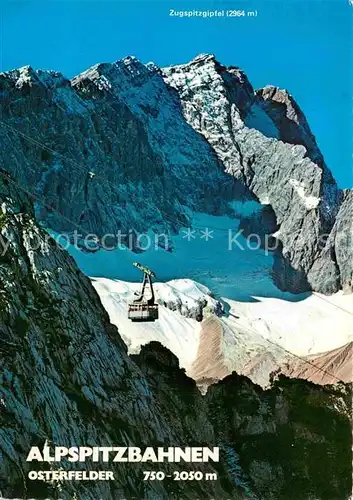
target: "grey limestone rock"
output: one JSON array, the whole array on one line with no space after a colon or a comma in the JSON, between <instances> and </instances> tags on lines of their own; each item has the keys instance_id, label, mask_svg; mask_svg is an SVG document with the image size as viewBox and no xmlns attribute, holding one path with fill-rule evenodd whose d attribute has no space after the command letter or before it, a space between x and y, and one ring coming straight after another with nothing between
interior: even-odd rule
<instances>
[{"instance_id":1,"label":"grey limestone rock","mask_svg":"<svg viewBox=\"0 0 353 500\"><path fill-rule=\"evenodd\" d=\"M53 231L97 235L99 243L108 232L111 247L117 243L117 234L134 234L150 230L170 235L191 224L190 215L193 210L216 214L228 214L232 212L229 202L241 196L256 199L266 207L269 224L263 223L261 235L274 233L278 243L273 276L282 289L298 292L312 289L325 292L339 290L347 281L349 258L345 264L344 277L335 257L346 252L338 247L340 238L336 238L335 253L323 249L322 241L332 232L343 196L325 162L303 113L294 99L287 91L271 86L255 91L241 69L221 65L213 55L203 54L186 64L160 69L154 63L143 64L132 56L113 63L97 64L70 81L57 72L36 70L28 67L0 74L1 136L0 165L31 193L39 220ZM344 213L351 210L352 198L346 195ZM318 272L320 258L325 260L327 273ZM259 225L259 220L247 221L248 230Z\"/></svg>"},{"instance_id":2,"label":"grey limestone rock","mask_svg":"<svg viewBox=\"0 0 353 500\"><path fill-rule=\"evenodd\" d=\"M205 397L200 394L194 381L187 377L173 354L156 341L143 346L139 355L129 357L117 327L113 327L89 279L78 270L73 259L50 238L36 223L31 202L10 179L0 176L0 238L7 251L0 251L0 490L3 498L60 498L66 500L74 498L117 500L127 499L174 500L201 498L271 500L281 499L345 498L351 487L351 431L349 423L351 396L349 385L320 387L301 380L282 379L266 392L246 378L233 374L210 389ZM89 461L80 463L25 462L31 446L45 446L131 446L144 447L193 446L220 447L220 461L205 463L98 463ZM28 480L29 470L58 470L62 467L80 471L107 470L114 472L115 481L71 481L57 482ZM156 470L169 474L183 470L217 474L217 481L143 481L143 470Z\"/></svg>"}]
</instances>

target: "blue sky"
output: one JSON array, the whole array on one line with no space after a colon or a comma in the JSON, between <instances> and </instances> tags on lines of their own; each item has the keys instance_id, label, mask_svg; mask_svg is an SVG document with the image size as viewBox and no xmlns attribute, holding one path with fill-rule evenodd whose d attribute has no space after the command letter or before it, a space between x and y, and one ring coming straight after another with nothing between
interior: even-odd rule
<instances>
[{"instance_id":1,"label":"blue sky","mask_svg":"<svg viewBox=\"0 0 353 500\"><path fill-rule=\"evenodd\" d=\"M134 55L144 62L153 61L162 66L186 62L201 52L215 53L221 63L241 66L255 87L273 84L289 90L296 99L306 115L330 168L341 187L353 187L352 158L352 50L352 9L346 0L200 0L196 1L174 0L125 0L96 1L92 0L62 0L30 1L0 0L2 26L0 62L2 71L29 64L35 68L56 69L70 77L98 62L116 60L127 55ZM180 19L168 16L171 8L176 10L235 9L258 10L257 18Z\"/></svg>"}]
</instances>

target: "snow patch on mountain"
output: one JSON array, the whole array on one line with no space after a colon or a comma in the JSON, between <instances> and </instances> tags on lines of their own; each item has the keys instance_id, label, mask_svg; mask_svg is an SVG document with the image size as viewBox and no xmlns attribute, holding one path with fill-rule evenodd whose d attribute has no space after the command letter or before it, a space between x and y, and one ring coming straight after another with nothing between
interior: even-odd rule
<instances>
[{"instance_id":1,"label":"snow patch on mountain","mask_svg":"<svg viewBox=\"0 0 353 500\"><path fill-rule=\"evenodd\" d=\"M139 353L141 346L153 341L159 341L178 357L181 367L188 369L197 352L200 324L195 320L181 315L176 308L175 312L168 307L160 306L159 321L152 323L133 323L127 318L128 303L135 298L134 293L140 289L139 284L101 278L92 278L92 283L99 295L112 323L118 326L124 341L127 345L131 354ZM157 298L163 301L168 300L170 303L173 299L176 305L179 298L184 297L185 310L190 297L183 296L183 292L175 293L174 288L169 290L168 284L158 283L155 288L157 293ZM197 300L198 292L191 300ZM196 291L197 285L193 287Z\"/></svg>"},{"instance_id":2,"label":"snow patch on mountain","mask_svg":"<svg viewBox=\"0 0 353 500\"><path fill-rule=\"evenodd\" d=\"M133 323L127 318L128 305L134 298L134 294L139 288L138 284L100 278L92 278L93 283L110 318L111 322L119 327L131 353L139 352L141 346L153 340L159 341L179 358L181 366L186 369L188 374L198 380L208 379L215 380L223 378L234 371L248 376L256 383L265 386L269 383L269 375L294 355L293 362L297 361L295 356L304 356L334 349L352 341L351 316L353 309L352 296L338 293L328 301L318 294L312 295L297 302L271 298L253 297L253 302L234 301L223 296L221 309L218 302L207 288L189 279L180 279L165 283L155 283L156 299L160 305L160 319L153 323ZM194 318L187 317L196 305L203 302L203 319L201 323ZM347 312L338 308L347 308Z\"/></svg>"},{"instance_id":3,"label":"snow patch on mountain","mask_svg":"<svg viewBox=\"0 0 353 500\"><path fill-rule=\"evenodd\" d=\"M304 183L302 183L296 180L291 178L289 182L293 187L295 191L306 207L309 210L316 208L319 204L320 202L320 198L311 195L307 195L307 189Z\"/></svg>"},{"instance_id":4,"label":"snow patch on mountain","mask_svg":"<svg viewBox=\"0 0 353 500\"><path fill-rule=\"evenodd\" d=\"M344 345L353 339L352 323L353 305L353 294L344 295L341 291L329 297L316 293L307 296L303 295L302 300L288 301L274 298L254 297L254 302L244 302L225 299L230 306L230 316L226 321L240 329L247 329L278 345L296 355L300 356L328 351ZM238 315L236 320L231 314Z\"/></svg>"},{"instance_id":5,"label":"snow patch on mountain","mask_svg":"<svg viewBox=\"0 0 353 500\"><path fill-rule=\"evenodd\" d=\"M220 314L219 302L214 299L207 288L188 279L155 284L156 299L159 304L159 320L152 323L133 323L127 318L128 304L135 298L134 294L139 288L138 284L100 278L92 278L92 283L99 295L103 305L108 312L111 322L119 327L122 336L129 349L130 354L134 354L140 351L141 346L156 340L169 349L178 357L181 367L185 368L190 376L196 376L194 365L201 353L203 348L200 344L200 335L202 328L207 336L212 336L212 332L204 329L209 317L213 321L220 322L222 334L219 339L215 339L215 349L206 349L206 357L205 362L212 372L213 378L219 379L235 370L239 373L247 374L246 366L250 364L253 358L261 355L265 356L270 350L275 361L270 371L279 367L284 358L282 351L275 346L271 347L261 335L238 326L232 322L231 316L219 318L215 313ZM187 317L189 313L202 300L204 318L202 322L194 318ZM253 373L253 378L256 382L266 386L269 380L269 371ZM219 347L225 369L221 374L214 369L216 352Z\"/></svg>"},{"instance_id":6,"label":"snow patch on mountain","mask_svg":"<svg viewBox=\"0 0 353 500\"><path fill-rule=\"evenodd\" d=\"M279 367L288 352L300 356L327 351L344 345L352 339L351 316L344 309L353 310L352 295L337 294L331 297L310 293L295 295L278 290L271 278L273 256L260 249L251 249L241 234L236 243L229 246L230 235L238 234L239 220L235 218L193 213L191 233L183 228L173 239L173 251L167 251L153 246L139 255L126 248L92 253L84 253L73 246L69 246L69 251L83 271L94 278L94 285L113 323L118 325L131 352L135 352L144 344L157 339L179 358L182 366L193 376L223 377L234 370L249 376L258 384L267 385L269 373ZM160 320L151 324L134 324L127 319L128 304L140 286L141 273L131 264L137 260L151 268L157 275L156 296L160 306ZM232 205L234 212L242 215L252 213L258 209L259 203L249 202L245 204L236 203ZM204 238L206 227L211 232L208 241ZM149 238L153 241L153 233L149 233ZM214 320L206 321L210 316L214 316ZM218 362L214 356L217 351Z\"/></svg>"}]
</instances>

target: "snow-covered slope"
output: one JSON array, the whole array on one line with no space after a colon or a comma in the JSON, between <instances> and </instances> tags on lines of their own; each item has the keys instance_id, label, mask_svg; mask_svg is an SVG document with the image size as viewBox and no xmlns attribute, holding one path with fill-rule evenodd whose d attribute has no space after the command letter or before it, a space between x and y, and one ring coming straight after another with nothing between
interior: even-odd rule
<instances>
[{"instance_id":1,"label":"snow-covered slope","mask_svg":"<svg viewBox=\"0 0 353 500\"><path fill-rule=\"evenodd\" d=\"M255 301L250 303L228 300L231 307L230 311L239 316L236 321L237 325L247 328L280 345L286 349L298 355L312 354L327 351L343 345L353 339L352 319L353 311L353 294L344 295L341 291L334 295L329 297L318 294L312 294L298 301L288 301L274 298L254 297ZM229 320L235 322L233 318Z\"/></svg>"},{"instance_id":2,"label":"snow-covered slope","mask_svg":"<svg viewBox=\"0 0 353 500\"><path fill-rule=\"evenodd\" d=\"M223 307L228 304L222 304L210 296L210 291L205 287L188 279L182 279L164 283L156 283L155 288L160 310L160 319L153 323L132 323L127 316L128 304L134 297L134 292L140 287L136 284L101 278L93 278L92 282L99 295L112 323L119 326L130 353L138 353L142 346L153 340L158 341L173 352L178 357L181 367L185 368L188 374L203 384L206 378L208 382L220 379L232 372L247 374L255 358L264 357L268 361L271 357L272 363L256 370L252 366L251 375L252 380L263 385L268 384L270 372L279 367L286 357L286 353L278 347L269 343L261 334L242 325L233 318L233 310L229 311L226 316L219 317ZM202 321L190 316L190 311L198 310L198 306L202 311ZM243 318L243 324L247 324L250 318Z\"/></svg>"},{"instance_id":3,"label":"snow-covered slope","mask_svg":"<svg viewBox=\"0 0 353 500\"><path fill-rule=\"evenodd\" d=\"M234 301L223 297L221 303L214 299L207 288L188 279L181 279L155 285L157 299L160 305L160 319L153 323L145 323L134 324L127 317L128 302L134 299L134 293L138 288L137 284L102 278L93 278L93 284L109 314L111 322L121 327L122 335L131 353L139 352L141 346L153 340L159 341L176 355L187 372L201 384L207 385L212 381L223 378L233 371L249 376L255 382L261 385L268 385L270 373L281 367L284 362L296 364L297 356L304 356L334 349L343 345L352 340L352 327L351 314L338 307L351 307L353 312L352 297L339 294L328 301L319 296L313 295L298 302L292 302L281 299L255 297L253 302ZM203 318L201 322L189 315L203 304ZM334 327L337 334L333 335Z\"/></svg>"},{"instance_id":4,"label":"snow-covered slope","mask_svg":"<svg viewBox=\"0 0 353 500\"><path fill-rule=\"evenodd\" d=\"M229 245L229 231L235 235L239 229L239 219L258 210L258 204L251 202L233 204L233 209L238 218L194 213L192 221L192 234L184 227L172 239L173 251L167 251L154 245L139 255L126 248L86 254L70 244L68 250L85 273L93 277L93 283L113 323L118 325L131 353L138 352L141 345L157 339L175 354L189 374L198 380L205 379L209 381L223 377L234 370L249 376L258 384L267 385L270 373L280 367L289 353L299 357L322 352L343 346L352 339L352 327L353 299L351 294L345 295L341 292L329 297L318 294L305 294L295 295L281 291L274 285L272 277L273 254L249 246L245 237L240 235L236 244ZM137 259L155 271L157 277L156 290L160 306L160 320L151 324L135 324L127 319L127 306L137 288L142 274L131 264ZM212 231L207 241L204 236L207 228ZM205 319L201 324L197 319L202 315Z\"/></svg>"},{"instance_id":5,"label":"snow-covered slope","mask_svg":"<svg viewBox=\"0 0 353 500\"><path fill-rule=\"evenodd\" d=\"M199 340L200 323L194 319L183 316L178 310L174 311L164 306L160 306L159 320L153 323L133 323L127 317L128 303L135 298L133 293L139 289L138 284L106 279L93 278L92 282L101 299L103 304L109 315L111 322L119 326L123 339L128 346L130 354L139 352L141 346L151 341L159 341L177 356L182 367L189 368L192 361L196 356ZM175 304L175 309L180 302L186 313L190 300L197 300L197 294L190 299L190 289L187 297L177 288L177 284L175 281L172 289L167 284L156 284L156 289L158 300ZM181 289L185 285L181 283Z\"/></svg>"}]
</instances>

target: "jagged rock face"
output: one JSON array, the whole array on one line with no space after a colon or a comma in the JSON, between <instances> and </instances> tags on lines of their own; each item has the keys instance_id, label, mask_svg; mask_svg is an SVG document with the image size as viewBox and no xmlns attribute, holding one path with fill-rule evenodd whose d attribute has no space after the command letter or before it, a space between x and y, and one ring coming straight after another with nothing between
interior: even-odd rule
<instances>
[{"instance_id":1,"label":"jagged rock face","mask_svg":"<svg viewBox=\"0 0 353 500\"><path fill-rule=\"evenodd\" d=\"M320 257L315 262L310 272L309 277L315 288L319 286L324 293L333 293L340 286L347 292L353 292L353 190L345 190L343 193L343 200L334 225L328 237L324 242L324 248Z\"/></svg>"},{"instance_id":2,"label":"jagged rock face","mask_svg":"<svg viewBox=\"0 0 353 500\"><path fill-rule=\"evenodd\" d=\"M241 71L236 69L223 67L210 55L200 57L188 64L164 69L166 81L178 91L182 101L186 120L207 139L216 151L226 170L244 183L260 202L272 208L278 227L276 236L280 243L282 266L275 266L275 278L281 288L297 291L313 286L317 289L325 289L325 276L320 282L311 283L308 274L320 252L320 236L328 233L333 226L340 202L340 193L332 176L323 161L305 118L293 99L288 93L271 87L255 93ZM267 232L273 232L272 220Z\"/></svg>"},{"instance_id":3,"label":"jagged rock face","mask_svg":"<svg viewBox=\"0 0 353 500\"><path fill-rule=\"evenodd\" d=\"M116 327L112 326L89 280L77 268L72 258L62 250L35 224L29 202L8 179L6 185L0 178L1 230L2 249L0 259L0 459L0 490L3 497L33 498L73 498L74 493L79 498L91 499L146 498L153 500L180 497L183 487L183 498L206 497L206 493L223 499L231 485L225 465L220 463L218 470L225 482L206 485L199 482L187 485L187 492L181 484L144 483L142 471L146 464L108 464L108 469L115 473L115 482L65 482L62 487L44 482L32 482L25 477L37 465L25 461L31 446L43 446L46 441L56 446L161 446L190 446L191 438L211 446L215 441L212 425L207 421L207 413L202 412L202 399L195 397L194 410L189 403L197 392L195 384L184 377L191 393L181 387L178 405L172 406L153 395L146 377L129 357ZM151 376L156 385L164 376L156 370ZM186 465L166 464L165 470L175 470ZM81 465L86 469L96 469L96 463ZM44 463L40 468L47 470L56 465ZM177 370L178 360L169 354ZM240 498L237 490L233 490L233 498Z\"/></svg>"},{"instance_id":4,"label":"jagged rock face","mask_svg":"<svg viewBox=\"0 0 353 500\"><path fill-rule=\"evenodd\" d=\"M290 498L345 498L341 493L348 491L350 436L347 412L346 387L339 390L320 389L303 382L283 382L269 392L265 392L245 378L233 375L210 390L204 399L198 391L195 383L180 370L177 358L157 342L143 347L139 355L129 358L116 327L112 326L90 282L77 268L72 258L59 248L35 222L33 209L27 198L9 178L0 180L1 226L0 288L0 426L0 491L4 497L71 498L75 496L90 499L146 498L152 500L208 498L260 498L266 500L283 497L281 493L289 491L301 494ZM65 482L59 486L51 483L26 480L26 473L36 467L25 460L31 446L43 446L46 441L52 445L129 446L221 446L221 462L213 464L197 464L197 470L218 472L219 481L143 482L141 464L110 463L106 467L115 473L115 482ZM322 493L321 475L330 469L329 497ZM195 467L188 464L163 464L165 472ZM267 445L270 439L280 451L278 457L270 456ZM95 464L87 462L79 467L86 470L96 469ZM305 450L306 464L296 459ZM48 471L49 464L44 463L37 466ZM303 392L305 396L305 412L301 411L302 405ZM286 455L290 461L277 462ZM294 436L296 449L291 451Z\"/></svg>"},{"instance_id":5,"label":"jagged rock face","mask_svg":"<svg viewBox=\"0 0 353 500\"><path fill-rule=\"evenodd\" d=\"M180 315L200 321L206 316L212 314L221 317L224 312L223 304L212 296L212 294L208 288L202 285L194 283L193 280L185 279L183 280L173 280L165 285L159 284L155 286L158 296L158 303L173 311L177 311Z\"/></svg>"},{"instance_id":6,"label":"jagged rock face","mask_svg":"<svg viewBox=\"0 0 353 500\"><path fill-rule=\"evenodd\" d=\"M51 228L59 231L80 229L100 235L121 231L125 234L129 229L141 232L151 228L159 231L178 228L188 220L182 206L215 213L227 209L223 199L227 189L227 178L209 144L185 122L177 94L168 89L156 68L145 66L132 57L113 64L100 64L69 82L60 73L35 71L28 67L0 75L2 119L7 125L1 125L1 161L5 168L36 195L38 214Z\"/></svg>"},{"instance_id":7,"label":"jagged rock face","mask_svg":"<svg viewBox=\"0 0 353 500\"><path fill-rule=\"evenodd\" d=\"M70 81L57 72L35 71L28 67L0 75L0 95L2 110L0 161L17 180L35 194L37 214L50 228L59 231L95 232L99 237L107 233L145 232L148 228L158 232L172 232L190 223L189 209L217 214L231 212L226 202L238 195L255 197L272 212L271 222L265 230L270 234L275 226L278 246L274 275L277 284L283 289L297 292L312 288L318 291L337 290L345 284L334 256L322 251L322 238L331 232L341 202L342 196L318 149L315 139L300 108L288 93L275 87L267 87L255 92L245 74L239 68L222 66L212 55L201 55L188 64L161 69L151 63L144 65L132 57L110 64L98 64ZM322 254L336 274L336 280L316 271L315 264ZM106 242L116 244L116 237L110 236Z\"/></svg>"},{"instance_id":8,"label":"jagged rock face","mask_svg":"<svg viewBox=\"0 0 353 500\"><path fill-rule=\"evenodd\" d=\"M322 389L304 382L283 380L266 393L246 378L233 375L209 390L205 399L198 391L195 383L180 370L177 358L157 342L144 346L138 356L128 357L117 328L112 326L90 282L77 268L73 260L36 225L30 202L9 179L0 179L1 226L0 287L0 459L0 490L3 497L36 498L79 498L92 499L145 498L151 500L214 498L222 500L248 498L268 500L279 498L325 499L344 498L348 490L351 466L348 388ZM43 446L46 441L49 445L102 446L221 446L221 461L214 464L197 464L197 470L218 472L219 481L144 482L142 473L146 464L98 464L101 470L107 468L115 473L115 482L66 482L62 484L28 481L25 474L37 467L46 470L60 465L25 463L30 446ZM175 470L194 468L191 464L165 464L162 469L168 474ZM79 469L89 470L97 468L94 463L86 462Z\"/></svg>"},{"instance_id":9,"label":"jagged rock face","mask_svg":"<svg viewBox=\"0 0 353 500\"><path fill-rule=\"evenodd\" d=\"M292 144L300 144L305 146L310 157L315 163L321 164L324 160L318 147L314 136L311 131L304 114L292 96L285 90L272 86L267 86L256 91L256 95L260 97L261 104L276 125L279 132L279 138L284 142Z\"/></svg>"},{"instance_id":10,"label":"jagged rock face","mask_svg":"<svg viewBox=\"0 0 353 500\"><path fill-rule=\"evenodd\" d=\"M280 377L268 391L264 391L258 386L250 384L247 378L233 374L208 390L207 397L209 411L219 440L227 445L229 452L236 452L238 466L242 471L244 481L252 491L256 491L256 498L263 500L283 499L287 500L310 499L330 500L337 499L349 499L352 489L351 465L352 461L351 440L351 429L347 417L350 413L352 393L343 384L335 389L329 389L328 386L320 387L307 382ZM220 414L218 410L221 406L227 410ZM346 442L344 449L340 447L339 442ZM337 407L343 412L337 415Z\"/></svg>"}]
</instances>

